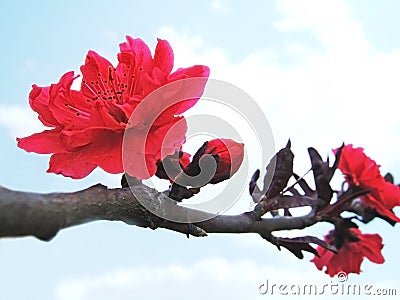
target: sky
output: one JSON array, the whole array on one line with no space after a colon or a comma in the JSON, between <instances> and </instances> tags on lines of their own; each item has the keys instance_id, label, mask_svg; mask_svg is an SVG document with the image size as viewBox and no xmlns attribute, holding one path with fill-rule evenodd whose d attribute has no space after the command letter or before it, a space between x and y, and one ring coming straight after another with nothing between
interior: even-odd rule
<instances>
[{"instance_id":1,"label":"sky","mask_svg":"<svg viewBox=\"0 0 400 300\"><path fill-rule=\"evenodd\" d=\"M45 86L58 81L60 76L70 70L78 72L88 50L94 50L115 62L118 46L129 35L142 38L154 50L157 38L168 39L175 53L175 68L201 64L209 65L212 78L229 82L249 94L265 115L273 133L275 148L283 147L290 137L295 155L295 169L299 174L308 170L307 147L314 146L324 156L344 141L365 148L366 153L380 163L382 173L390 172L400 179L400 127L398 111L400 67L399 2L394 0L368 1L321 1L313 0L237 1L221 0L199 1L22 1L0 2L0 35L1 39L0 72L0 184L13 189L38 192L75 191L100 182L111 187L117 187L121 177L97 170L83 180L72 180L59 175L47 174L48 156L28 153L16 147L15 138L29 135L42 129L37 117L29 108L27 97L32 84ZM129 226L121 222L100 221L64 230L48 243L32 238L0 239L0 299L156 299L201 299L205 298L250 299L274 298L277 294L260 295L259 287L266 282L280 284L315 284L319 286L338 282L317 270L310 261L311 255L299 260L284 250L280 251L255 235L229 235L215 234L205 238L191 238L161 229L155 231ZM360 226L363 232L379 233L383 236L385 264L379 265L364 261L361 275L349 275L348 284L373 284L374 288L395 288L399 286L398 229L376 219L370 226ZM331 228L325 224L290 235L315 233L320 237ZM240 208L247 208L249 199L245 194L237 201ZM205 111L200 104L188 113L194 115ZM246 149L249 160L255 154L251 147ZM250 167L261 168L250 161Z\"/></svg>"}]
</instances>

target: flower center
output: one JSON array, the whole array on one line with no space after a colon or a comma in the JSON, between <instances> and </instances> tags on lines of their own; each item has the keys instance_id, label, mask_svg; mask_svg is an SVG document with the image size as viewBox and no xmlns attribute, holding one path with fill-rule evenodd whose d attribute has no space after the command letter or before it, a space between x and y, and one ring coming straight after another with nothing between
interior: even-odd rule
<instances>
[{"instance_id":1,"label":"flower center","mask_svg":"<svg viewBox=\"0 0 400 300\"><path fill-rule=\"evenodd\" d=\"M118 76L116 68L112 66L108 66L108 73L106 78L99 72L97 75L97 80L88 82L84 79L82 82L92 94L92 100L114 101L118 104L123 104L124 100L123 95L127 93L129 95L133 95L137 92L140 73L143 69L142 67L137 68L139 69L135 77L135 71L128 65L123 66L123 70L122 75Z\"/></svg>"}]
</instances>

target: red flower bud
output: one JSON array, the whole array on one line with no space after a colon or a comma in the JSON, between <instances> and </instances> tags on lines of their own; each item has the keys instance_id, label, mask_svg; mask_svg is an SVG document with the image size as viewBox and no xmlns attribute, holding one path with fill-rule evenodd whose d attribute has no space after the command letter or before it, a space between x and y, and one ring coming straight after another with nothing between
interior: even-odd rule
<instances>
[{"instance_id":1,"label":"red flower bud","mask_svg":"<svg viewBox=\"0 0 400 300\"><path fill-rule=\"evenodd\" d=\"M237 172L243 160L244 156L244 144L236 142L230 139L216 139L208 142L206 149L205 154L210 154L218 157L217 168L216 172L213 178L210 183L217 183L231 177L231 176Z\"/></svg>"},{"instance_id":2,"label":"red flower bud","mask_svg":"<svg viewBox=\"0 0 400 300\"><path fill-rule=\"evenodd\" d=\"M195 176L199 175L201 171L200 166L200 159L210 154L215 159L216 165L216 169L212 179L208 183L215 184L227 179L237 172L244 158L244 144L236 142L230 139L215 139L204 143L202 147L195 154L192 161L185 170L185 173L191 176Z\"/></svg>"}]
</instances>

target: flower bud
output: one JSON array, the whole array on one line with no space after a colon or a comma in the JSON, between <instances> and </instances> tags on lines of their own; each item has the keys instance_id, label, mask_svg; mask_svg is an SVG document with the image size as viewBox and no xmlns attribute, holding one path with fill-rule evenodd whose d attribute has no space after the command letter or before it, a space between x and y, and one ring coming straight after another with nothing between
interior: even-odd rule
<instances>
[{"instance_id":1,"label":"flower bud","mask_svg":"<svg viewBox=\"0 0 400 300\"><path fill-rule=\"evenodd\" d=\"M237 172L244 158L244 144L236 142L230 139L216 139L205 142L193 157L192 161L185 170L185 173L191 176L196 176L201 173L200 166L200 159L210 154L215 159L216 165L215 173L209 183L215 184L227 179Z\"/></svg>"}]
</instances>

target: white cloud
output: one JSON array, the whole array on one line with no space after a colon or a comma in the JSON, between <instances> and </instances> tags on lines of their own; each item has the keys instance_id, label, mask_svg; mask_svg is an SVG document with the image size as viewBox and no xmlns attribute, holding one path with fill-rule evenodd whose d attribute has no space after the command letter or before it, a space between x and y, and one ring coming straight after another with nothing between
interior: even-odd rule
<instances>
[{"instance_id":1,"label":"white cloud","mask_svg":"<svg viewBox=\"0 0 400 300\"><path fill-rule=\"evenodd\" d=\"M37 118L37 114L31 110L28 106L24 107L13 105L0 104L0 126L5 128L8 132L9 136L14 139L17 137L24 137L34 133L42 131L45 128Z\"/></svg>"},{"instance_id":2,"label":"white cloud","mask_svg":"<svg viewBox=\"0 0 400 300\"><path fill-rule=\"evenodd\" d=\"M72 299L78 300L93 299L130 299L133 295L137 299L155 299L160 298L167 299L219 299L257 299L259 295L258 288L268 278L275 281L284 280L288 270L279 270L265 266L257 266L254 262L245 260L237 262L230 262L222 258L209 258L190 265L174 264L152 267L139 267L132 269L120 269L92 278L79 278L60 284L56 291L57 300ZM301 274L292 273L291 280L296 281L301 281Z\"/></svg>"},{"instance_id":3,"label":"white cloud","mask_svg":"<svg viewBox=\"0 0 400 300\"><path fill-rule=\"evenodd\" d=\"M361 24L351 19L351 14L347 5L344 1L338 0L330 0L326 1L310 0L297 1L289 0L279 0L277 3L277 8L283 15L283 19L275 24L276 28L283 32L311 31L326 49L330 51L340 51L344 55L350 52L359 56L364 54L364 51L369 47L365 39Z\"/></svg>"},{"instance_id":4,"label":"white cloud","mask_svg":"<svg viewBox=\"0 0 400 300\"><path fill-rule=\"evenodd\" d=\"M361 24L353 20L344 1L332 1L321 3L317 1L278 1L278 8L282 14L282 19L276 23L276 27L283 35L301 30L309 32L315 36L317 44L311 44L306 41L289 42L281 47L271 43L253 53L249 53L243 60L233 63L226 52L219 48L207 47L205 40L178 32L172 28L161 28L160 33L170 41L176 54L176 66L185 66L201 63L210 66L212 77L233 83L250 94L262 107L271 125L278 147L283 146L288 138L292 139L300 173L308 167L307 147L314 146L324 155L343 141L366 148L367 153L387 169L400 164L398 153L400 133L400 127L398 120L397 102L400 96L397 82L400 77L400 48L389 52L373 52L363 31Z\"/></svg>"},{"instance_id":5,"label":"white cloud","mask_svg":"<svg viewBox=\"0 0 400 300\"><path fill-rule=\"evenodd\" d=\"M309 287L313 286L312 292L322 293L324 288L323 299L336 299L334 294L335 288L331 291L331 286L339 283L336 278L331 278L319 272L314 271L315 266L301 270L297 268L279 268L269 266L262 262L255 262L251 260L229 261L223 258L216 257L202 260L188 265L172 263L159 266L138 267L131 269L119 269L93 277L77 278L60 283L55 292L57 300L72 299L78 300L95 299L99 300L106 299L177 299L259 299L263 297L279 296L283 293L287 293L282 298L298 293L298 287L303 294L297 294L298 299L308 299ZM365 283L357 277L349 276L348 285L358 285L363 289ZM374 288L395 288L394 282L374 282ZM279 291L279 285L287 285L285 289ZM352 298L345 295L340 295L346 299ZM264 294L260 295L260 286Z\"/></svg>"},{"instance_id":6,"label":"white cloud","mask_svg":"<svg viewBox=\"0 0 400 300\"><path fill-rule=\"evenodd\" d=\"M231 12L232 11L232 7L230 1L231 0L212 0L210 5L212 10L219 13L227 14Z\"/></svg>"}]
</instances>

